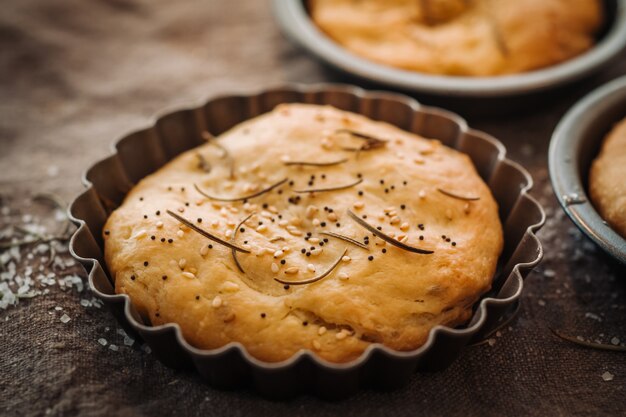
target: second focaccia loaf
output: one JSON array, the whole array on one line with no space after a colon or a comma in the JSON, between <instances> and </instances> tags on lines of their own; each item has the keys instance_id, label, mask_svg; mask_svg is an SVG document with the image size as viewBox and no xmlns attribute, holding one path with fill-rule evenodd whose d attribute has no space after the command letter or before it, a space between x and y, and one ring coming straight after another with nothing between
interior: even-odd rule
<instances>
[{"instance_id":1,"label":"second focaccia loaf","mask_svg":"<svg viewBox=\"0 0 626 417\"><path fill-rule=\"evenodd\" d=\"M602 0L358 0L310 0L311 18L325 32L344 47L358 55L383 64L426 73L453 75L483 76L524 72L556 64L576 56L594 45L594 37L602 22Z\"/></svg>"}]
</instances>

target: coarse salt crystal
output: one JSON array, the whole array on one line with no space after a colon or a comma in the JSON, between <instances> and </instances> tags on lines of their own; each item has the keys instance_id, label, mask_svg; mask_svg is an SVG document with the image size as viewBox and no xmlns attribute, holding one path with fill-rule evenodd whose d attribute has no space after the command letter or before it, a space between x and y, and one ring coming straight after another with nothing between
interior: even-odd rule
<instances>
[{"instance_id":1,"label":"coarse salt crystal","mask_svg":"<svg viewBox=\"0 0 626 417\"><path fill-rule=\"evenodd\" d=\"M61 322L64 323L68 323L70 321L70 317L66 314L63 314L60 319Z\"/></svg>"},{"instance_id":2,"label":"coarse salt crystal","mask_svg":"<svg viewBox=\"0 0 626 417\"><path fill-rule=\"evenodd\" d=\"M103 338L99 338L98 341L98 343L102 345L102 346L106 346L107 344L107 340Z\"/></svg>"},{"instance_id":3,"label":"coarse salt crystal","mask_svg":"<svg viewBox=\"0 0 626 417\"><path fill-rule=\"evenodd\" d=\"M279 267L276 263L272 263L271 266L271 271L274 273L278 273L279 269Z\"/></svg>"},{"instance_id":4,"label":"coarse salt crystal","mask_svg":"<svg viewBox=\"0 0 626 417\"><path fill-rule=\"evenodd\" d=\"M607 371L603 373L602 376L601 376L604 381L610 381L614 379L614 374L611 373Z\"/></svg>"}]
</instances>

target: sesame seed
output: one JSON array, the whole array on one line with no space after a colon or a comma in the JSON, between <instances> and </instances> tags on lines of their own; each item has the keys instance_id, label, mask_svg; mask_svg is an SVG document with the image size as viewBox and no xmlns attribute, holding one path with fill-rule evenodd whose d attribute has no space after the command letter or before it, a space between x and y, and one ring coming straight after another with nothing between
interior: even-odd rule
<instances>
[{"instance_id":1,"label":"sesame seed","mask_svg":"<svg viewBox=\"0 0 626 417\"><path fill-rule=\"evenodd\" d=\"M195 276L193 273L186 271L184 272L182 272L182 274L184 277L192 279L196 277Z\"/></svg>"},{"instance_id":2,"label":"sesame seed","mask_svg":"<svg viewBox=\"0 0 626 417\"><path fill-rule=\"evenodd\" d=\"M315 350L319 350L321 349L321 345L319 341L315 340L312 343L312 345Z\"/></svg>"},{"instance_id":3,"label":"sesame seed","mask_svg":"<svg viewBox=\"0 0 626 417\"><path fill-rule=\"evenodd\" d=\"M182 230L178 230L177 232L177 236L180 238L182 238L184 236L184 232Z\"/></svg>"},{"instance_id":4,"label":"sesame seed","mask_svg":"<svg viewBox=\"0 0 626 417\"><path fill-rule=\"evenodd\" d=\"M343 280L347 280L349 277L347 273L343 272L342 272L338 274L339 279Z\"/></svg>"},{"instance_id":5,"label":"sesame seed","mask_svg":"<svg viewBox=\"0 0 626 417\"><path fill-rule=\"evenodd\" d=\"M335 336L337 340L341 340L345 339L348 335L348 334L342 331L337 333L336 334Z\"/></svg>"},{"instance_id":6,"label":"sesame seed","mask_svg":"<svg viewBox=\"0 0 626 417\"><path fill-rule=\"evenodd\" d=\"M273 258L278 258L282 256L283 256L284 252L281 250L276 250L273 255L275 257Z\"/></svg>"},{"instance_id":7,"label":"sesame seed","mask_svg":"<svg viewBox=\"0 0 626 417\"><path fill-rule=\"evenodd\" d=\"M272 263L271 266L271 271L274 273L278 273L279 269L279 267L276 263Z\"/></svg>"},{"instance_id":8,"label":"sesame seed","mask_svg":"<svg viewBox=\"0 0 626 417\"><path fill-rule=\"evenodd\" d=\"M184 269L186 265L187 262L185 258L181 258L178 263L179 267L182 269Z\"/></svg>"},{"instance_id":9,"label":"sesame seed","mask_svg":"<svg viewBox=\"0 0 626 417\"><path fill-rule=\"evenodd\" d=\"M324 326L320 326L322 327L319 327L318 331L318 335L323 335L327 332L327 328Z\"/></svg>"},{"instance_id":10,"label":"sesame seed","mask_svg":"<svg viewBox=\"0 0 626 417\"><path fill-rule=\"evenodd\" d=\"M349 262L351 261L351 257L350 257L346 255L347 256L343 256L342 259L343 262Z\"/></svg>"},{"instance_id":11,"label":"sesame seed","mask_svg":"<svg viewBox=\"0 0 626 417\"><path fill-rule=\"evenodd\" d=\"M310 272L315 272L316 268L315 269L315 265L311 264L309 264L308 263L307 268Z\"/></svg>"},{"instance_id":12,"label":"sesame seed","mask_svg":"<svg viewBox=\"0 0 626 417\"><path fill-rule=\"evenodd\" d=\"M286 274L297 274L299 272L299 268L297 267L289 267L291 268L287 268L284 272Z\"/></svg>"},{"instance_id":13,"label":"sesame seed","mask_svg":"<svg viewBox=\"0 0 626 417\"><path fill-rule=\"evenodd\" d=\"M213 299L211 304L213 308L219 308L221 305L222 307L223 302L222 298L218 295Z\"/></svg>"},{"instance_id":14,"label":"sesame seed","mask_svg":"<svg viewBox=\"0 0 626 417\"><path fill-rule=\"evenodd\" d=\"M201 257L202 256L204 256L208 254L208 247L206 246L202 246L200 250Z\"/></svg>"}]
</instances>

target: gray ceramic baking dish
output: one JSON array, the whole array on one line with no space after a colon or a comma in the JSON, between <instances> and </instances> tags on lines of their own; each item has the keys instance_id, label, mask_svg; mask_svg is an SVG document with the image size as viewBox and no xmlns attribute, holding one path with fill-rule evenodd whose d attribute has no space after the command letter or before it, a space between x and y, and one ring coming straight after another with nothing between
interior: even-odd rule
<instances>
[{"instance_id":1,"label":"gray ceramic baking dish","mask_svg":"<svg viewBox=\"0 0 626 417\"><path fill-rule=\"evenodd\" d=\"M78 227L70 242L71 253L87 268L91 290L107 304L124 327L142 338L164 364L177 368L194 368L212 385L223 388L252 387L265 396L280 398L306 393L326 398L340 398L353 394L362 386L390 389L405 384L416 370L438 370L446 367L457 357L464 346L483 337L517 306L523 285L523 277L540 261L543 251L535 233L544 223L544 211L528 193L533 181L527 171L505 157L505 149L500 142L484 133L470 129L462 118L444 110L422 106L409 97L385 92L368 92L355 87L336 85L298 86L290 85L250 95L225 96L212 99L203 104L160 115L151 126L127 135L115 143L112 155L92 166L85 174L84 183L87 188L70 206L70 216ZM120 203L127 192L137 181L156 170L180 153L202 143L201 132L205 129L216 136L240 122L271 110L277 105L286 102L299 102L331 105L391 123L406 130L436 139L469 155L498 202L505 235L505 244L492 290L475 305L475 313L468 324L460 328L437 327L432 330L426 343L414 351L398 352L380 345L371 345L360 358L348 363L335 364L319 360L310 350L303 350L288 360L278 363L265 363L250 356L241 344L231 343L215 350L200 350L186 343L177 324L152 326L139 315L126 295L116 295L103 258L102 227L110 211Z\"/></svg>"},{"instance_id":2,"label":"gray ceramic baking dish","mask_svg":"<svg viewBox=\"0 0 626 417\"><path fill-rule=\"evenodd\" d=\"M549 152L549 170L554 191L562 207L574 223L593 241L605 251L619 261L626 265L626 240L614 231L602 218L593 206L587 195L588 175L592 161L598 153L601 143L616 122L626 117L626 75L608 83L593 91L572 107L556 127L551 140Z\"/></svg>"},{"instance_id":3,"label":"gray ceramic baking dish","mask_svg":"<svg viewBox=\"0 0 626 417\"><path fill-rule=\"evenodd\" d=\"M409 71L379 64L351 53L335 42L318 29L309 17L304 0L273 0L273 8L275 17L285 34L291 39L327 64L363 79L395 88L438 96L491 98L526 95L545 91L577 80L599 69L623 50L626 45L626 0L604 0L607 19L604 29L600 33L597 44L584 54L557 65L534 71L521 74L492 77L465 77L432 75Z\"/></svg>"}]
</instances>

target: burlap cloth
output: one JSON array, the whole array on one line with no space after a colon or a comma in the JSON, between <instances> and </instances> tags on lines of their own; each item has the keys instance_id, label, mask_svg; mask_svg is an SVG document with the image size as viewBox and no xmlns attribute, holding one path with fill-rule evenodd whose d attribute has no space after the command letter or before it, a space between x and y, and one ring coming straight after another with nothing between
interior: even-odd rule
<instances>
[{"instance_id":1,"label":"burlap cloth","mask_svg":"<svg viewBox=\"0 0 626 417\"><path fill-rule=\"evenodd\" d=\"M603 343L626 340L626 272L589 244L559 209L548 182L546 154L551 131L569 106L593 87L626 72L626 55L597 76L564 91L555 102L506 117L468 117L471 125L499 137L507 146L510 156L530 169L536 182L534 194L546 206L550 220L540 234L546 250L546 260L527 278L520 316L487 344L468 348L450 368L440 373L416 375L407 387L388 393L364 391L345 401L330 404L307 396L286 402L270 402L249 391L224 392L211 389L193 372L176 372L165 367L137 345L128 347L108 311L94 307L88 290L62 289L59 283L45 287L50 291L0 311L0 414L9 416L72 415L203 415L316 416L423 415L457 416L478 415L580 416L599 415L626 415L626 354L578 348L551 335L549 327ZM282 38L264 1L21 0L3 3L0 13L0 192L6 215L0 215L1 228L32 219L21 216L41 209L41 204L30 204L30 197L42 191L56 193L68 201L81 190L80 175L94 161L108 154L110 143L125 132L146 125L156 111L218 93L251 90L286 81L309 82L347 80L325 68ZM66 261L52 264L53 280L67 279L77 272L84 277L79 266ZM17 270L38 266L43 255L25 246ZM70 259L59 247L61 261Z\"/></svg>"}]
</instances>

